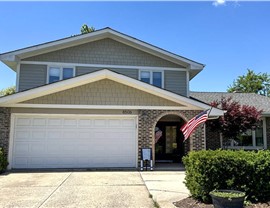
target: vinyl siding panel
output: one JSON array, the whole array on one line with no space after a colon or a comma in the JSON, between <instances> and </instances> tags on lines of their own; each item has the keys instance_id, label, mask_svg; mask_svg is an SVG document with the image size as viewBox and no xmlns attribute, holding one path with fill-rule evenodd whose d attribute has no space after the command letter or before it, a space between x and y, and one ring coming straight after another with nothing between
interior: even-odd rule
<instances>
[{"instance_id":1,"label":"vinyl siding panel","mask_svg":"<svg viewBox=\"0 0 270 208\"><path fill-rule=\"evenodd\" d=\"M21 64L20 67L19 86L19 91L21 91L33 88L46 84L47 70L47 65L26 64Z\"/></svg>"},{"instance_id":2,"label":"vinyl siding panel","mask_svg":"<svg viewBox=\"0 0 270 208\"><path fill-rule=\"evenodd\" d=\"M175 93L178 94L186 96L187 94L187 85L186 76L186 72L182 71L171 71L167 70L169 71L164 71L164 87L165 89Z\"/></svg>"},{"instance_id":3,"label":"vinyl siding panel","mask_svg":"<svg viewBox=\"0 0 270 208\"><path fill-rule=\"evenodd\" d=\"M135 79L138 79L138 69L120 69L110 68L106 68L113 71ZM85 67L77 66L76 69L76 76L81 75L103 69L104 68L92 67Z\"/></svg>"}]
</instances>

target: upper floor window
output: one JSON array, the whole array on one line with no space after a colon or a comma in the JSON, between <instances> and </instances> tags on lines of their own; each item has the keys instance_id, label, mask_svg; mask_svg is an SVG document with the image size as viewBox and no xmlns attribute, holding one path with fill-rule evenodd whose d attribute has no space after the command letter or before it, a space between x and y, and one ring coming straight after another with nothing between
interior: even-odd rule
<instances>
[{"instance_id":1,"label":"upper floor window","mask_svg":"<svg viewBox=\"0 0 270 208\"><path fill-rule=\"evenodd\" d=\"M158 87L162 88L163 86L163 72L161 71L153 71L141 70L140 73L140 80L149 84L151 84Z\"/></svg>"},{"instance_id":2,"label":"upper floor window","mask_svg":"<svg viewBox=\"0 0 270 208\"><path fill-rule=\"evenodd\" d=\"M75 73L75 71L73 67L49 67L48 70L48 83L51 83L56 82L60 80L64 80L69 78L74 77Z\"/></svg>"}]
</instances>

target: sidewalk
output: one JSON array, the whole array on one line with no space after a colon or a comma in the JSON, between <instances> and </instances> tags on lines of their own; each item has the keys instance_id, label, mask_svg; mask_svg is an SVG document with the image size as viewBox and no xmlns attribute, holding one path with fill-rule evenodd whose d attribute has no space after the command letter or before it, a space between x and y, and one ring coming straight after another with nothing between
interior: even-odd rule
<instances>
[{"instance_id":1,"label":"sidewalk","mask_svg":"<svg viewBox=\"0 0 270 208\"><path fill-rule=\"evenodd\" d=\"M175 202L185 198L189 196L189 192L183 182L184 180L185 175L185 171L148 171L142 172L144 171L140 172L140 173L144 181L149 192L152 196L154 201L156 201L161 208L175 208L175 207L172 202Z\"/></svg>"}]
</instances>

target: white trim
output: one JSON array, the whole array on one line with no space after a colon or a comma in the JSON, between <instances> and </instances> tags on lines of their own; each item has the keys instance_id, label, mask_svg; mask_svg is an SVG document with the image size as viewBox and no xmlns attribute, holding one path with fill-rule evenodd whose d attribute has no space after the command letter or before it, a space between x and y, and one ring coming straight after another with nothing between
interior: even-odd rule
<instances>
[{"instance_id":1,"label":"white trim","mask_svg":"<svg viewBox=\"0 0 270 208\"><path fill-rule=\"evenodd\" d=\"M190 95L189 80L190 82L190 72L188 71L186 71L186 81L187 93L187 97L191 96Z\"/></svg>"},{"instance_id":2,"label":"white trim","mask_svg":"<svg viewBox=\"0 0 270 208\"><path fill-rule=\"evenodd\" d=\"M161 74L161 80L162 78L161 83L161 88L165 89L164 88L164 68L163 70L151 69L139 69L138 72L138 77L140 81L141 79L141 72L149 72L150 74L150 82L149 84L153 85L153 73L156 72L160 72Z\"/></svg>"},{"instance_id":3,"label":"white trim","mask_svg":"<svg viewBox=\"0 0 270 208\"><path fill-rule=\"evenodd\" d=\"M20 91L19 90L19 85L20 71L20 62L17 63L16 72L16 92Z\"/></svg>"},{"instance_id":4,"label":"white trim","mask_svg":"<svg viewBox=\"0 0 270 208\"><path fill-rule=\"evenodd\" d=\"M0 55L0 60L5 61L16 61L17 56L21 59L40 54L62 49L63 48L70 47L81 44L106 38L111 38L115 40L138 49L154 55L175 63L180 65L187 64L191 66L192 68L203 69L204 65L188 59L169 52L139 40L123 34L113 30L109 28L106 28L101 30L90 33L83 35L76 36L39 45L26 48L11 52Z\"/></svg>"},{"instance_id":5,"label":"white trim","mask_svg":"<svg viewBox=\"0 0 270 208\"><path fill-rule=\"evenodd\" d=\"M71 116L86 117L92 117L94 118L99 117L112 118L110 117L119 118L117 117L123 118L128 117L126 118L132 117L136 117L139 115L133 114L81 114L67 113L63 114L53 113L54 114L46 113L12 113L12 115L17 116L47 116L52 117L56 116L63 117Z\"/></svg>"},{"instance_id":6,"label":"white trim","mask_svg":"<svg viewBox=\"0 0 270 208\"><path fill-rule=\"evenodd\" d=\"M107 68L126 69L134 69L155 70L163 70L180 71L188 71L188 69L187 68L183 68L165 67L145 66L140 66L122 65L114 65L96 64L87 64L77 63L59 62L53 62L35 61L21 61L21 64L27 64L46 65L56 65L60 66L64 65L81 66L86 67L103 68Z\"/></svg>"},{"instance_id":7,"label":"white trim","mask_svg":"<svg viewBox=\"0 0 270 208\"><path fill-rule=\"evenodd\" d=\"M57 92L69 89L104 79L109 79L128 86L148 93L152 94L177 103L181 105L180 108L183 105L191 109L205 110L210 108L210 106L206 104L200 102L159 88L142 82L120 74L111 71L106 69L104 69L92 73L79 76L69 79L43 86L11 95L0 98L0 106L8 106L31 99L38 97L48 95ZM216 108L212 108L211 115L209 116L218 116L223 115L223 111Z\"/></svg>"},{"instance_id":8,"label":"white trim","mask_svg":"<svg viewBox=\"0 0 270 208\"><path fill-rule=\"evenodd\" d=\"M144 109L163 110L199 110L196 108L192 108L184 106L132 106L126 105L128 106L122 105L76 105L56 104L25 104L21 103L23 104L10 104L4 107L11 107L30 108L52 108L71 109L121 109L127 109L131 110Z\"/></svg>"},{"instance_id":9,"label":"white trim","mask_svg":"<svg viewBox=\"0 0 270 208\"><path fill-rule=\"evenodd\" d=\"M27 113L11 113L10 133L9 138L9 145L8 160L9 164L7 168L8 170L12 169L13 157L13 149L15 126L15 120L16 116L25 116L38 117L42 116L47 117L56 117L54 116L61 117L75 117L79 118L82 117L101 118L99 117L106 118L124 118L122 119L130 118L134 119L135 123L135 133L134 131L135 137L135 164L135 168L138 168L138 119L138 115L133 115L113 114L47 114L39 113L41 114Z\"/></svg>"},{"instance_id":10,"label":"white trim","mask_svg":"<svg viewBox=\"0 0 270 208\"><path fill-rule=\"evenodd\" d=\"M218 134L220 135L220 147L223 148L223 134L222 133Z\"/></svg>"},{"instance_id":11,"label":"white trim","mask_svg":"<svg viewBox=\"0 0 270 208\"><path fill-rule=\"evenodd\" d=\"M13 153L13 148L14 136L15 120L15 116L11 113L10 129L9 140L9 144L8 159L9 164L8 164L7 168L9 171L12 167L12 165L13 157L12 159Z\"/></svg>"},{"instance_id":12,"label":"white trim","mask_svg":"<svg viewBox=\"0 0 270 208\"><path fill-rule=\"evenodd\" d=\"M252 141L253 147L256 147L256 135L255 130L252 130L251 134L252 136Z\"/></svg>"},{"instance_id":13,"label":"white trim","mask_svg":"<svg viewBox=\"0 0 270 208\"><path fill-rule=\"evenodd\" d=\"M51 64L53 65L47 65L47 71L46 84L52 84L50 83L49 82L49 74L50 68L59 68L60 70L60 74L59 81L63 80L63 68L72 68L73 70L73 77L75 77L76 71L76 67L72 65L73 66L69 65L65 64L66 65Z\"/></svg>"},{"instance_id":14,"label":"white trim","mask_svg":"<svg viewBox=\"0 0 270 208\"><path fill-rule=\"evenodd\" d=\"M267 133L266 129L267 129L266 121L266 117L263 117L263 135L264 149L267 149Z\"/></svg>"}]
</instances>

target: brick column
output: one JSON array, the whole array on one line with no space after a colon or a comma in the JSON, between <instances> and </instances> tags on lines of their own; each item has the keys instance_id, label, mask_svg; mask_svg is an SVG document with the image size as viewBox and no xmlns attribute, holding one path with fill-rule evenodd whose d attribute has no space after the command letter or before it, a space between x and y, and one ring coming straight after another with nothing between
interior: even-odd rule
<instances>
[{"instance_id":1,"label":"brick column","mask_svg":"<svg viewBox=\"0 0 270 208\"><path fill-rule=\"evenodd\" d=\"M0 107L0 147L3 148L4 153L7 157L8 153L9 144L10 126L10 108L4 108Z\"/></svg>"}]
</instances>

